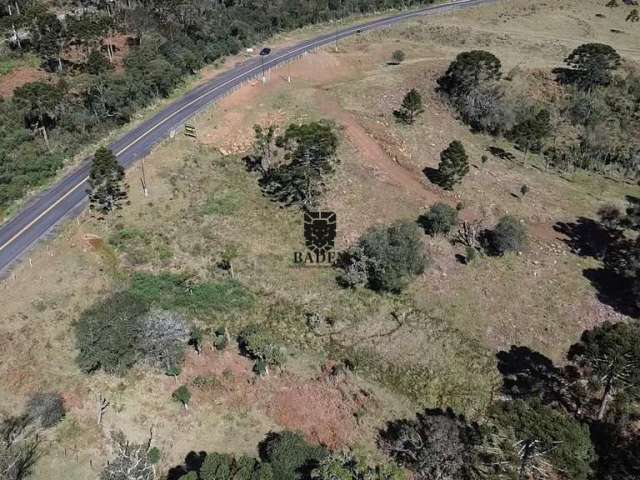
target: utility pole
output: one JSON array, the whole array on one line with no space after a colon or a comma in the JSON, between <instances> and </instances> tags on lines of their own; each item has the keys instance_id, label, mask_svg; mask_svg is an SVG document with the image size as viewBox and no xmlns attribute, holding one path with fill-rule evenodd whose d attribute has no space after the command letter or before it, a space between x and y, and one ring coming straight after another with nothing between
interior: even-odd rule
<instances>
[{"instance_id":1,"label":"utility pole","mask_svg":"<svg viewBox=\"0 0 640 480\"><path fill-rule=\"evenodd\" d=\"M141 181L144 194L145 197L148 197L148 192L144 163L144 156L141 161L141 175L142 173Z\"/></svg>"},{"instance_id":2,"label":"utility pole","mask_svg":"<svg viewBox=\"0 0 640 480\"><path fill-rule=\"evenodd\" d=\"M261 59L262 75L262 81L264 85L266 82L265 58L267 56L271 53L271 48L265 47L260 51L259 55Z\"/></svg>"}]
</instances>

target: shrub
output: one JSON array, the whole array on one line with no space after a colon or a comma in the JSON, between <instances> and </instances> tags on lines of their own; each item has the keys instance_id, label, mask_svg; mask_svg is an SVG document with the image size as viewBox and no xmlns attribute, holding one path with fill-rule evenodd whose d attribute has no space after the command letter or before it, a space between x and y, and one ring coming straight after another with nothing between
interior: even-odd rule
<instances>
[{"instance_id":1,"label":"shrub","mask_svg":"<svg viewBox=\"0 0 640 480\"><path fill-rule=\"evenodd\" d=\"M305 441L301 435L288 431L277 433L270 433L260 446L261 456L264 462L268 462L271 466L273 474L273 478L279 480L296 480L302 478L317 466L318 462L327 456L327 452L323 447L311 445Z\"/></svg>"},{"instance_id":2,"label":"shrub","mask_svg":"<svg viewBox=\"0 0 640 480\"><path fill-rule=\"evenodd\" d=\"M436 203L430 207L429 211L419 218L419 224L424 228L425 232L431 235L442 234L448 234L454 226L457 225L458 219L458 211L447 204L441 203Z\"/></svg>"},{"instance_id":3,"label":"shrub","mask_svg":"<svg viewBox=\"0 0 640 480\"><path fill-rule=\"evenodd\" d=\"M75 326L76 343L79 353L76 360L81 370L88 373L101 369L109 373L122 374L134 364L138 358L138 344L142 329L140 318L147 310L146 305L137 298L126 293L117 293L106 300L98 303L83 313Z\"/></svg>"},{"instance_id":4,"label":"shrub","mask_svg":"<svg viewBox=\"0 0 640 480\"><path fill-rule=\"evenodd\" d=\"M47 393L37 393L32 395L28 400L26 406L26 414L31 421L39 423L42 428L49 428L55 426L65 415L65 410L62 396L57 392L49 392Z\"/></svg>"},{"instance_id":5,"label":"shrub","mask_svg":"<svg viewBox=\"0 0 640 480\"><path fill-rule=\"evenodd\" d=\"M497 224L492 232L488 232L487 237L489 252L496 255L503 255L504 253L523 250L527 243L527 233L526 228L517 218L507 215L502 217Z\"/></svg>"},{"instance_id":6,"label":"shrub","mask_svg":"<svg viewBox=\"0 0 640 480\"><path fill-rule=\"evenodd\" d=\"M286 360L286 352L284 348L280 346L271 334L264 328L258 325L253 324L243 330L239 336L239 344L243 353L253 359L260 363L264 362L264 366L281 366Z\"/></svg>"},{"instance_id":7,"label":"shrub","mask_svg":"<svg viewBox=\"0 0 640 480\"><path fill-rule=\"evenodd\" d=\"M412 222L399 222L387 227L379 227L369 230L359 241L357 245L346 253L341 260L340 265L347 276L358 276L366 270L367 286L375 291L387 291L396 293L402 290L406 284L410 276L421 274L426 267L427 263L421 236L417 226ZM346 285L345 275L341 275L338 280Z\"/></svg>"},{"instance_id":8,"label":"shrub","mask_svg":"<svg viewBox=\"0 0 640 480\"><path fill-rule=\"evenodd\" d=\"M138 349L143 359L151 366L166 371L170 371L178 367L182 362L186 345L189 339L189 329L186 321L181 315L174 312L161 310L152 310L141 318L142 334L138 345Z\"/></svg>"},{"instance_id":9,"label":"shrub","mask_svg":"<svg viewBox=\"0 0 640 480\"><path fill-rule=\"evenodd\" d=\"M402 63L405 59L406 57L405 53L401 50L397 50L393 52L392 57L392 61L397 64L398 64Z\"/></svg>"},{"instance_id":10,"label":"shrub","mask_svg":"<svg viewBox=\"0 0 640 480\"><path fill-rule=\"evenodd\" d=\"M175 390L172 394L172 399L182 404L186 410L188 408L188 404L191 398L191 393L186 385L182 385Z\"/></svg>"},{"instance_id":11,"label":"shrub","mask_svg":"<svg viewBox=\"0 0 640 480\"><path fill-rule=\"evenodd\" d=\"M311 480L405 480L406 476L402 470L394 464L370 466L349 452L342 453L334 453L322 460L319 466L312 471L311 476Z\"/></svg>"}]
</instances>

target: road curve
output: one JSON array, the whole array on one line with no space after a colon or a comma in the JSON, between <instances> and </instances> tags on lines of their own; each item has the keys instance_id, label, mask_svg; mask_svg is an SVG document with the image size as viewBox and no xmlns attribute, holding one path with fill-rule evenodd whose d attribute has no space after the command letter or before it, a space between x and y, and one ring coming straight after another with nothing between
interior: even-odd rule
<instances>
[{"instance_id":1,"label":"road curve","mask_svg":"<svg viewBox=\"0 0 640 480\"><path fill-rule=\"evenodd\" d=\"M493 2L495 0L459 0L454 2L429 6L367 22L317 37L288 48L273 52L265 60L263 65L260 58L253 58L216 77L210 81L192 90L108 146L116 154L119 161L126 169L137 160L147 155L153 147L183 125L189 118L246 82L261 75L263 67L269 69L292 60L310 51L355 34L391 26L406 20L431 14L447 12L464 8ZM87 180L90 170L91 158L84 159L79 167L50 188L29 201L18 214L0 227L0 277L8 272L9 268L22 258L26 252L62 221L80 213L87 205Z\"/></svg>"}]
</instances>

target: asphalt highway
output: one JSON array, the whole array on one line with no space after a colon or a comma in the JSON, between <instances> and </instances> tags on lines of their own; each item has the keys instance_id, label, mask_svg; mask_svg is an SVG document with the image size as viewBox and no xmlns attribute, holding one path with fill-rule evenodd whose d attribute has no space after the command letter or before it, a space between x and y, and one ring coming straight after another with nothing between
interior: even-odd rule
<instances>
[{"instance_id":1,"label":"asphalt highway","mask_svg":"<svg viewBox=\"0 0 640 480\"><path fill-rule=\"evenodd\" d=\"M151 149L174 132L179 132L186 122L197 113L252 79L263 76L263 69L270 69L295 59L313 50L347 37L373 30L388 27L413 18L451 11L492 2L495 0L460 0L454 2L429 6L367 22L320 36L282 50L272 52L264 58L256 57L241 64L189 92L108 146L117 156L120 163L126 168L150 153ZM0 227L0 277L6 274L13 265L24 257L25 253L63 221L80 213L87 205L87 182L92 158L86 158L77 169L31 200L12 218Z\"/></svg>"}]
</instances>

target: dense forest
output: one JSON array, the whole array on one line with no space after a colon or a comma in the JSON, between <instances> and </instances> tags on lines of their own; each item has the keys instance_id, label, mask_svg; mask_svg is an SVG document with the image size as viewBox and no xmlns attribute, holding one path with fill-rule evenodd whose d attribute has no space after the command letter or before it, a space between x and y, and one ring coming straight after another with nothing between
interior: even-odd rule
<instances>
[{"instance_id":1,"label":"dense forest","mask_svg":"<svg viewBox=\"0 0 640 480\"><path fill-rule=\"evenodd\" d=\"M28 83L16 89L12 98L0 101L0 212L32 188L42 184L51 177L82 147L105 136L114 127L127 123L134 112L171 93L185 78L205 65L228 55L238 53L242 47L252 45L276 33L349 15L429 3L423 0L296 0L212 1L132 0L122 1L88 0L47 2L39 0L1 0L0 5L0 27L6 40L0 50L0 62L35 54L41 61L40 67L52 75L52 80ZM126 53L122 62L115 61L118 48L114 39L124 37Z\"/></svg>"}]
</instances>

